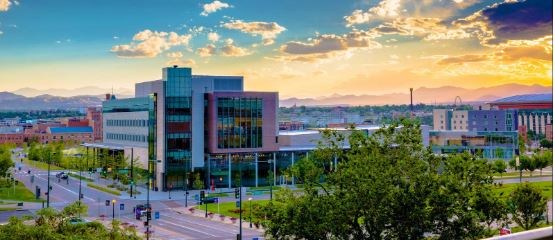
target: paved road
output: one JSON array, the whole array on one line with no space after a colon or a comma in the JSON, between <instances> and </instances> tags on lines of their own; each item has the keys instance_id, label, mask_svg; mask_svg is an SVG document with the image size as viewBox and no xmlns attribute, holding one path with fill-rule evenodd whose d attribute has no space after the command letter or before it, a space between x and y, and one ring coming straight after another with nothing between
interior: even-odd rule
<instances>
[{"instance_id":1,"label":"paved road","mask_svg":"<svg viewBox=\"0 0 555 240\"><path fill-rule=\"evenodd\" d=\"M163 239L236 239L236 235L240 228L236 225L209 220L183 213L184 207L184 197L182 196L178 200L179 194L172 194L175 200L155 200L151 201L154 212L160 212L160 219L153 220L154 238ZM128 195L120 197L91 188L87 187L86 181L82 181L82 192L84 196L83 202L89 206L88 212L88 216L93 217L98 217L103 214L108 220L114 214L116 218L120 219L125 222L129 222L138 226L138 231L144 231L143 222L135 220L132 210L133 206L140 204L145 204L144 200L129 199ZM50 202L50 206L60 209L78 199L79 187L79 180L70 177L69 181L59 181L54 175L61 171L51 171L50 178L50 183L52 187ZM46 199L45 193L47 188L48 173L44 170L37 169L32 166L28 166L17 161L17 166L22 166L22 171L15 172L15 177L29 189L34 193L36 185L41 188L41 198ZM251 239L254 237L262 237L263 233L257 231L244 228L243 233L244 239ZM110 200L115 199L117 203L114 209L112 206L105 206L105 200ZM26 208L31 208L32 212L41 208L41 204L35 204L29 207L26 203ZM123 211L118 210L120 202L125 205ZM195 206L195 201L188 201L189 207ZM31 176L35 176L32 184L30 180ZM31 174L27 174L27 170L31 170ZM162 196L162 193L154 193L157 194ZM179 208L181 212L175 211Z\"/></svg>"},{"instance_id":2,"label":"paved road","mask_svg":"<svg viewBox=\"0 0 555 240\"><path fill-rule=\"evenodd\" d=\"M548 181L552 181L552 176L547 176L545 177L540 177L526 178L522 178L522 182L539 182ZM511 183L519 183L521 179L517 178L511 178L509 179L497 179L493 181L496 182L501 182L506 184Z\"/></svg>"}]
</instances>

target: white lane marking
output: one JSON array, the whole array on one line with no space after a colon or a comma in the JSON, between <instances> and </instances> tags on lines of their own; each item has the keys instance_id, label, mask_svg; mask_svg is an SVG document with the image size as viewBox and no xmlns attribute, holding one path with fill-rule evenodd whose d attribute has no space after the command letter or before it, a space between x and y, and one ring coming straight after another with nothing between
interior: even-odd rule
<instances>
[{"instance_id":1,"label":"white lane marking","mask_svg":"<svg viewBox=\"0 0 555 240\"><path fill-rule=\"evenodd\" d=\"M180 227L193 231L206 235L208 235L214 237L219 237L216 235L214 235L210 233L198 230L182 225L174 223L164 220L159 219L156 221L162 221L168 224Z\"/></svg>"},{"instance_id":2,"label":"white lane marking","mask_svg":"<svg viewBox=\"0 0 555 240\"><path fill-rule=\"evenodd\" d=\"M52 185L56 185L65 190L69 192L74 195L77 195L78 197L78 193L74 192L71 190L66 188L59 184L55 183L51 184ZM84 196L84 198L88 199L93 202L96 202L96 200L92 198ZM36 177L45 181L46 181L48 180L41 177Z\"/></svg>"},{"instance_id":3,"label":"white lane marking","mask_svg":"<svg viewBox=\"0 0 555 240\"><path fill-rule=\"evenodd\" d=\"M174 217L177 215L171 216L165 215L165 217L171 218L178 221L181 221L193 224L202 226L208 228L209 228L220 231L224 232L227 230L222 230L222 228L218 228L213 226L206 225L201 223L184 218L182 218ZM239 232L235 229L232 229L232 231L235 233ZM227 227L229 226L224 226Z\"/></svg>"}]
</instances>

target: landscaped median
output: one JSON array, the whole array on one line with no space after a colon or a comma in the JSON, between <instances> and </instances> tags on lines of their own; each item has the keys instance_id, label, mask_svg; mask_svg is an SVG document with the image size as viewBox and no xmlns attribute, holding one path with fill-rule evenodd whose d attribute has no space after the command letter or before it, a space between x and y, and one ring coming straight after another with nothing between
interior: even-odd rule
<instances>
[{"instance_id":1,"label":"landscaped median","mask_svg":"<svg viewBox=\"0 0 555 240\"><path fill-rule=\"evenodd\" d=\"M90 182L94 182L94 180L83 176L79 176L78 174L70 173L68 173L68 175L74 178L83 180L84 181Z\"/></svg>"},{"instance_id":2,"label":"landscaped median","mask_svg":"<svg viewBox=\"0 0 555 240\"><path fill-rule=\"evenodd\" d=\"M91 183L87 183L87 186L98 190L101 191L115 195L120 196L122 192L114 190L101 186Z\"/></svg>"},{"instance_id":3,"label":"landscaped median","mask_svg":"<svg viewBox=\"0 0 555 240\"><path fill-rule=\"evenodd\" d=\"M199 215L204 216L204 212L208 207L208 218L212 219L216 218L223 222L230 222L233 224L239 223L239 214L240 212L238 207L236 207L236 202L234 201L232 202L223 202L219 203L219 210L218 207L218 203L210 203L206 205L200 205L187 209L191 214L199 216ZM242 202L242 214L243 224L247 224L250 220L251 206L254 211L258 207L266 205L270 200L254 200L249 204L248 200L244 199ZM254 227L258 229L260 226L261 219L260 221L253 212L252 216L252 220Z\"/></svg>"}]
</instances>

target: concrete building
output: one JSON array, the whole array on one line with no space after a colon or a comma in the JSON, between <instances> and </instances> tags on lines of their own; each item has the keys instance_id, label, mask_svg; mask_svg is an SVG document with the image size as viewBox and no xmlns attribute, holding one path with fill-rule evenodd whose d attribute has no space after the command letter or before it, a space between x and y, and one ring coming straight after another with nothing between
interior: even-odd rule
<instances>
[{"instance_id":1,"label":"concrete building","mask_svg":"<svg viewBox=\"0 0 555 240\"><path fill-rule=\"evenodd\" d=\"M99 142L102 141L103 137L103 133L102 126L103 128L102 115L102 109L99 107L88 107L86 113L86 118L89 122L89 126L93 128L93 137L95 142Z\"/></svg>"},{"instance_id":2,"label":"concrete building","mask_svg":"<svg viewBox=\"0 0 555 240\"><path fill-rule=\"evenodd\" d=\"M469 110L468 113L468 119L469 123L468 130L471 131L516 131L518 127L517 124L517 112L514 110Z\"/></svg>"},{"instance_id":3,"label":"concrete building","mask_svg":"<svg viewBox=\"0 0 555 240\"><path fill-rule=\"evenodd\" d=\"M433 109L433 125L435 131L456 130L460 131L464 131L468 130L468 110L438 109Z\"/></svg>"}]
</instances>

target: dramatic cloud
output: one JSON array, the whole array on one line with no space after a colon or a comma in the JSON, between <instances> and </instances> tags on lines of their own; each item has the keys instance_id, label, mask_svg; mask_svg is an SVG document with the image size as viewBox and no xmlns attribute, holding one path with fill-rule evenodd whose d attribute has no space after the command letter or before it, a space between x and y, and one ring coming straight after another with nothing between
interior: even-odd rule
<instances>
[{"instance_id":1,"label":"dramatic cloud","mask_svg":"<svg viewBox=\"0 0 555 240\"><path fill-rule=\"evenodd\" d=\"M213 2L206 4L203 5L203 9L204 11L200 14L203 16L207 16L211 13L213 13L221 9L232 7L228 4L217 0Z\"/></svg>"},{"instance_id":2,"label":"dramatic cloud","mask_svg":"<svg viewBox=\"0 0 555 240\"><path fill-rule=\"evenodd\" d=\"M239 47L230 44L222 47L220 50L223 56L230 57L237 57L249 55L252 53L247 50L247 49Z\"/></svg>"},{"instance_id":3,"label":"dramatic cloud","mask_svg":"<svg viewBox=\"0 0 555 240\"><path fill-rule=\"evenodd\" d=\"M471 35L463 30L454 28L449 26L440 19L438 18L416 18L411 17L407 18L399 18L391 22L382 24L377 27L372 29L373 33L382 35L391 34L410 36L415 36L423 38L425 40L459 39L469 38Z\"/></svg>"},{"instance_id":4,"label":"dramatic cloud","mask_svg":"<svg viewBox=\"0 0 555 240\"><path fill-rule=\"evenodd\" d=\"M211 32L209 33L208 33L207 37L209 41L213 42L217 42L219 40L220 36L215 32Z\"/></svg>"},{"instance_id":5,"label":"dramatic cloud","mask_svg":"<svg viewBox=\"0 0 555 240\"><path fill-rule=\"evenodd\" d=\"M499 45L494 48L494 50L488 53L480 54L471 54L449 57L444 57L437 62L437 64L442 65L464 64L468 63L489 61L492 64L496 64L501 66L507 63L516 62L542 61L549 62L551 61L552 49L552 35L534 40L511 40L504 44Z\"/></svg>"},{"instance_id":6,"label":"dramatic cloud","mask_svg":"<svg viewBox=\"0 0 555 240\"><path fill-rule=\"evenodd\" d=\"M377 4L379 5L369 9L365 12L361 10L357 10L353 11L351 15L344 17L345 21L347 22L347 26L351 26L357 24L368 23L372 21L374 17L384 18L388 18L397 17L399 14L400 4L400 0L384 0Z\"/></svg>"},{"instance_id":7,"label":"dramatic cloud","mask_svg":"<svg viewBox=\"0 0 555 240\"><path fill-rule=\"evenodd\" d=\"M125 45L117 45L112 47L111 52L115 53L118 57L129 58L150 58L155 57L162 52L167 50L174 46L187 46L192 36L188 34L184 35L180 35L174 32L154 32L147 29L136 34L133 38L133 42Z\"/></svg>"},{"instance_id":8,"label":"dramatic cloud","mask_svg":"<svg viewBox=\"0 0 555 240\"><path fill-rule=\"evenodd\" d=\"M471 32L480 39L483 45L493 45L505 42L509 40L528 40L537 38L552 34L552 17L553 1L537 0L528 0L524 1L509 1L493 5L477 12L466 18L454 21L454 24L468 32Z\"/></svg>"},{"instance_id":9,"label":"dramatic cloud","mask_svg":"<svg viewBox=\"0 0 555 240\"><path fill-rule=\"evenodd\" d=\"M207 44L206 46L202 48L198 48L197 50L197 54L201 57L209 57L216 54L216 46L212 44Z\"/></svg>"},{"instance_id":10,"label":"dramatic cloud","mask_svg":"<svg viewBox=\"0 0 555 240\"><path fill-rule=\"evenodd\" d=\"M318 36L317 38L313 39L306 43L304 42L292 41L285 44L280 47L281 52L289 55L284 56L280 60L302 61L306 61L310 62L315 60L324 59L336 56L351 49L367 49L380 48L381 44L380 43L370 40L378 36L367 32L355 31L347 34L341 35L327 34Z\"/></svg>"},{"instance_id":11,"label":"dramatic cloud","mask_svg":"<svg viewBox=\"0 0 555 240\"><path fill-rule=\"evenodd\" d=\"M8 0L0 0L0 12L4 11L8 11L12 3Z\"/></svg>"},{"instance_id":12,"label":"dramatic cloud","mask_svg":"<svg viewBox=\"0 0 555 240\"><path fill-rule=\"evenodd\" d=\"M244 22L240 20L232 20L231 22L223 23L222 26L229 29L238 30L244 33L250 34L254 36L260 36L264 39L274 39L277 35L286 30L287 29L274 22Z\"/></svg>"}]
</instances>

